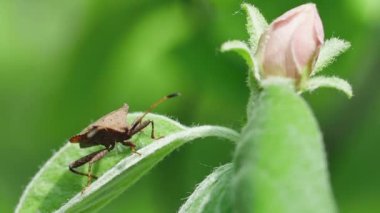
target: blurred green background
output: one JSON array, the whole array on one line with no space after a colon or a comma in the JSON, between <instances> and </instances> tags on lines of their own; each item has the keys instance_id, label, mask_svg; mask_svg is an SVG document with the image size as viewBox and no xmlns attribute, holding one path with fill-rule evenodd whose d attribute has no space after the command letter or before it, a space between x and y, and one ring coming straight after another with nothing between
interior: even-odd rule
<instances>
[{"instance_id":1,"label":"blurred green background","mask_svg":"<svg viewBox=\"0 0 380 213\"><path fill-rule=\"evenodd\" d=\"M245 85L246 68L244 61L234 54L221 54L219 50L220 44L229 39L247 39L245 28L245 16L240 7L242 1L222 0L198 0L186 1L164 0L93 1L89 0L66 1L44 0L25 1L17 0L0 0L0 129L1 137L0 160L0 212L12 212L24 188L41 165L71 136L99 117L126 102L130 104L130 111L143 111L157 98L174 91L181 91L183 96L159 107L155 112L170 115L187 125L202 124L219 124L239 130L244 123L248 90ZM328 75L338 75L352 83L355 95L351 101L342 94L333 90L322 89L305 96L315 113L323 131L329 158L332 183L337 202L342 212L380 212L380 127L380 96L379 87L380 71L380 0L318 0L317 4L324 24L326 38L336 36L351 41L352 48L324 72ZM185 146L168 157L135 185L101 211L104 212L175 212L197 184L215 167L231 160L234 147L229 142L209 139ZM249 2L258 6L269 21L291 8L308 1L278 1L257 0Z\"/></svg>"}]
</instances>

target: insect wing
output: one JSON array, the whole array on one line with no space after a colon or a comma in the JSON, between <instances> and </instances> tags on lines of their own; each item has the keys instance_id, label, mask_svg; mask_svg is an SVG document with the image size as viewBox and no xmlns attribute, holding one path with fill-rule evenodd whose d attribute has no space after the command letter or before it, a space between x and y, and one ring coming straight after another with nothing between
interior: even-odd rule
<instances>
[{"instance_id":1,"label":"insect wing","mask_svg":"<svg viewBox=\"0 0 380 213\"><path fill-rule=\"evenodd\" d=\"M124 130L128 128L127 119L126 121L129 107L126 103L122 107L102 117L98 120L86 128L79 134L72 137L68 140L72 143L78 143L85 142L90 138L94 136L97 132L98 131L102 129L111 129L118 132L121 132L126 131Z\"/></svg>"},{"instance_id":2,"label":"insect wing","mask_svg":"<svg viewBox=\"0 0 380 213\"><path fill-rule=\"evenodd\" d=\"M129 108L127 104L124 104L122 107L114 111L113 111L102 117L82 131L80 134L89 136L93 135L92 131L96 131L102 129L112 129L116 131L121 132L125 131L126 128L128 128L127 120L128 108ZM91 134L89 135L86 134Z\"/></svg>"},{"instance_id":3,"label":"insect wing","mask_svg":"<svg viewBox=\"0 0 380 213\"><path fill-rule=\"evenodd\" d=\"M104 128L107 129L112 129L116 131L122 132L129 127L128 126L127 121L127 117L129 106L125 103L122 107L104 116L94 123L93 122L92 126L96 126L100 129Z\"/></svg>"}]
</instances>

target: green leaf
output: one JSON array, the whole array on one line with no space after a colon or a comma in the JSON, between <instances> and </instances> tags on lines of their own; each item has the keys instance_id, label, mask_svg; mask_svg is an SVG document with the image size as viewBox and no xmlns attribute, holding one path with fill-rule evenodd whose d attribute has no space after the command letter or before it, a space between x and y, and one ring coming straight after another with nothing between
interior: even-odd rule
<instances>
[{"instance_id":1,"label":"green leaf","mask_svg":"<svg viewBox=\"0 0 380 213\"><path fill-rule=\"evenodd\" d=\"M230 51L234 51L240 55L246 62L250 69L253 69L254 62L253 61L252 54L248 46L245 42L236 40L231 40L233 41L228 41L222 44L221 51L223 52Z\"/></svg>"},{"instance_id":2,"label":"green leaf","mask_svg":"<svg viewBox=\"0 0 380 213\"><path fill-rule=\"evenodd\" d=\"M246 62L249 68L248 79L248 86L252 89L256 90L258 87L260 80L260 76L258 68L255 63L254 57L252 52L246 43L242 41L237 40L234 40L223 43L221 49L222 52L230 51L234 51L240 55Z\"/></svg>"},{"instance_id":3,"label":"green leaf","mask_svg":"<svg viewBox=\"0 0 380 213\"><path fill-rule=\"evenodd\" d=\"M250 4L245 3L243 4L242 5L242 9L246 11L247 17L247 30L249 34L250 38L249 37L249 42L252 52L255 52L256 50L261 36L268 26L268 24L264 17L257 8Z\"/></svg>"},{"instance_id":4,"label":"green leaf","mask_svg":"<svg viewBox=\"0 0 380 213\"><path fill-rule=\"evenodd\" d=\"M181 207L178 213L190 213L213 212L232 212L232 205L231 198L229 193L229 189L232 176L232 164L227 164L217 168L199 184L193 193Z\"/></svg>"},{"instance_id":5,"label":"green leaf","mask_svg":"<svg viewBox=\"0 0 380 213\"><path fill-rule=\"evenodd\" d=\"M264 17L257 8L250 4L243 3L241 7L246 12L247 16L247 30L250 37L249 40L249 47L245 42L236 40L230 41L225 42L222 46L221 51L223 52L232 50L236 52L243 57L248 65L249 69L248 77L247 82L251 92L250 97L250 101L247 106L247 116L250 117L250 108L254 106L254 101L256 94L260 87L260 83L261 79L259 69L255 62L254 53L255 53L261 36L267 28L268 24Z\"/></svg>"},{"instance_id":6,"label":"green leaf","mask_svg":"<svg viewBox=\"0 0 380 213\"><path fill-rule=\"evenodd\" d=\"M340 78L336 77L332 77L318 76L319 77L314 77L308 80L306 86L305 90L311 92L321 87L335 88L336 89L343 92L350 98L353 96L352 88L350 84L346 81Z\"/></svg>"},{"instance_id":7,"label":"green leaf","mask_svg":"<svg viewBox=\"0 0 380 213\"><path fill-rule=\"evenodd\" d=\"M337 57L344 52L351 46L349 42L347 41L336 38L332 38L330 39L325 41L324 45L322 47L318 58L313 71L312 70L311 76L315 75L316 74L335 61L336 57Z\"/></svg>"},{"instance_id":8,"label":"green leaf","mask_svg":"<svg viewBox=\"0 0 380 213\"><path fill-rule=\"evenodd\" d=\"M135 137L133 139L141 156L135 154L131 155L129 149L118 146L103 159L94 165L94 174L100 176L86 191L83 195L80 193L88 178L79 176L69 172L68 167L69 163L95 150L99 150L99 147L84 149L80 149L77 145L67 143L46 162L26 188L21 198L17 207L16 212L89 212L98 210L120 194L139 179L144 174L165 157L178 147L193 139L210 136L216 136L230 140L236 141L239 134L232 130L223 127L213 126L201 126L189 128L182 125L177 122L160 115L148 114L147 119L154 120L156 135L166 137L153 141L149 136L149 128ZM128 115L128 119L129 123L142 113L133 113ZM83 166L85 171L86 166Z\"/></svg>"},{"instance_id":9,"label":"green leaf","mask_svg":"<svg viewBox=\"0 0 380 213\"><path fill-rule=\"evenodd\" d=\"M291 83L279 82L263 85L264 89L260 94L252 114L242 132L236 151L233 163L234 167L233 184L234 212L280 212L284 213L305 212L313 213L322 211L328 213L336 212L334 201L329 181L325 151L320 130L311 110L301 96L297 94Z\"/></svg>"}]
</instances>

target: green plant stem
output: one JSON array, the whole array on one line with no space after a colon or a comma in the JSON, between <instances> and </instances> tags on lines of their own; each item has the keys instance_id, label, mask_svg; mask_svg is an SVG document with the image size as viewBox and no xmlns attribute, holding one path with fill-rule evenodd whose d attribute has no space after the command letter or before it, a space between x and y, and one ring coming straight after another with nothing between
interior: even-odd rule
<instances>
[{"instance_id":1,"label":"green plant stem","mask_svg":"<svg viewBox=\"0 0 380 213\"><path fill-rule=\"evenodd\" d=\"M248 122L243 131L237 147L233 164L234 168L233 188L234 200L234 209L238 212L325 212L337 212L330 186L324 147L320 130L312 112L304 100L295 91L291 84L277 82L265 85L256 100L255 106L250 108Z\"/></svg>"}]
</instances>

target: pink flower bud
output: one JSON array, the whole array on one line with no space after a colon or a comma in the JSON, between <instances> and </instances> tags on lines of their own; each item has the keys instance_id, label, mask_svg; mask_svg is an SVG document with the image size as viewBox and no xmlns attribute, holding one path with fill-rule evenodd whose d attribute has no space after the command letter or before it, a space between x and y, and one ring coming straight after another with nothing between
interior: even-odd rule
<instances>
[{"instance_id":1,"label":"pink flower bud","mask_svg":"<svg viewBox=\"0 0 380 213\"><path fill-rule=\"evenodd\" d=\"M315 4L310 3L302 5L291 10L274 20L260 38L258 49L256 53L256 57L259 64L260 72L262 77L266 78L270 76L282 76L292 78L298 81L304 76L307 77L311 72L319 53L320 48L323 43L324 35L323 26L316 7Z\"/></svg>"}]
</instances>

